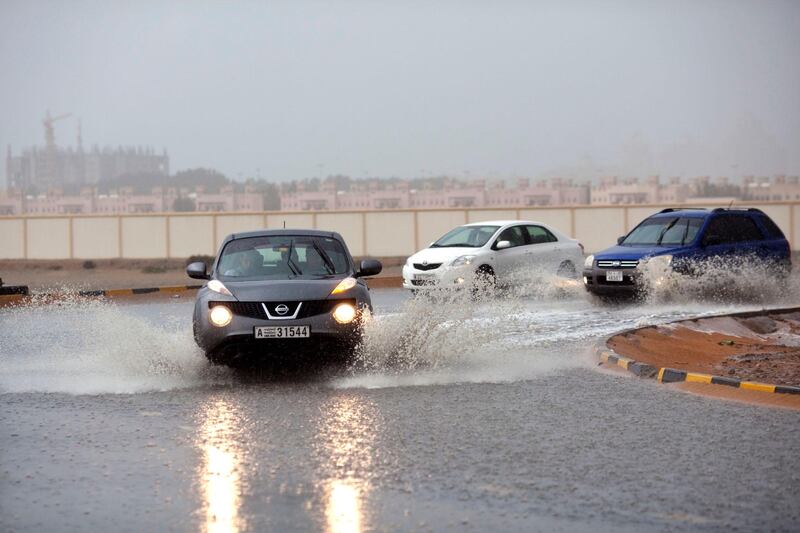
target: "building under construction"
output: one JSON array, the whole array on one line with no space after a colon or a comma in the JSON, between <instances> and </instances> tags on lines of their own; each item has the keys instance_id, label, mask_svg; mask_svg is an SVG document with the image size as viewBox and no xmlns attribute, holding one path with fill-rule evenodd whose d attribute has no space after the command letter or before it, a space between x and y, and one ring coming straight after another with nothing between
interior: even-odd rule
<instances>
[{"instance_id":1,"label":"building under construction","mask_svg":"<svg viewBox=\"0 0 800 533\"><path fill-rule=\"evenodd\" d=\"M43 191L55 188L59 189L79 187L85 185L94 185L126 175L146 174L169 175L169 158L165 149L159 154L149 147L135 147L101 148L94 146L89 150L84 150L79 123L77 131L77 146L65 148L55 145L54 123L72 115L66 114L51 118L49 111L43 121L45 132L45 147L30 147L17 155L13 154L10 145L7 150L6 163L6 177L9 188L27 190L33 188Z\"/></svg>"}]
</instances>

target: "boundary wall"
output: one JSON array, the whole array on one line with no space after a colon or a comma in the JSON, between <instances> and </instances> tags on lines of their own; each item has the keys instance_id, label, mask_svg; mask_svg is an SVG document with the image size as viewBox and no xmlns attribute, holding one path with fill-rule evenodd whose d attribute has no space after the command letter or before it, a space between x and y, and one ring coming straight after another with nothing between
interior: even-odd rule
<instances>
[{"instance_id":1,"label":"boundary wall","mask_svg":"<svg viewBox=\"0 0 800 533\"><path fill-rule=\"evenodd\" d=\"M370 211L163 213L100 215L0 216L0 259L58 260L63 259L143 259L184 258L194 254L214 255L225 236L232 233L261 229L291 228L332 230L342 234L354 256L401 257L411 255L454 227L465 223L501 219L522 219L543 222L580 241L590 254L614 244L618 236L625 234L645 217L671 205L596 206L508 208L376 210ZM763 210L782 228L794 250L800 249L800 201L794 202L766 202L746 204ZM712 203L702 206L710 208L728 206Z\"/></svg>"}]
</instances>

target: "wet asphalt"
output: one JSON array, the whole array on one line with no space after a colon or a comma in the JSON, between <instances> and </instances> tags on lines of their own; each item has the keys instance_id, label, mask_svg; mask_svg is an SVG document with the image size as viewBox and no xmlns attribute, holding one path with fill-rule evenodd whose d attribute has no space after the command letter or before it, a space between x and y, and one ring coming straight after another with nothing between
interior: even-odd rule
<instances>
[{"instance_id":1,"label":"wet asphalt","mask_svg":"<svg viewBox=\"0 0 800 533\"><path fill-rule=\"evenodd\" d=\"M800 522L800 413L695 396L629 376L598 370L590 349L601 337L627 327L749 308L741 305L688 303L599 306L576 291L557 291L482 303L409 301L401 291L374 291L375 316L358 369L337 368L277 377L269 372L237 373L208 366L187 333L191 304L183 300L123 306L85 302L0 313L0 531L118 531L388 531L397 530L554 531L795 530Z\"/></svg>"}]
</instances>

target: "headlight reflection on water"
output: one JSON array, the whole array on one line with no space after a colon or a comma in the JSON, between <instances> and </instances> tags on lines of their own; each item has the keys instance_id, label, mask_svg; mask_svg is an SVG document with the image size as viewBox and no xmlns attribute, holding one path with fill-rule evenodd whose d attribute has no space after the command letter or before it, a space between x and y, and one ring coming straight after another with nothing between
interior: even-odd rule
<instances>
[{"instance_id":1,"label":"headlight reflection on water","mask_svg":"<svg viewBox=\"0 0 800 533\"><path fill-rule=\"evenodd\" d=\"M240 470L243 458L243 452L239 443L241 423L239 414L224 399L208 403L203 414L204 420L198 436L198 447L203 451L203 463L201 468L200 479L205 515L203 530L209 533L235 533L243 529L245 525L240 515L242 482Z\"/></svg>"},{"instance_id":2,"label":"headlight reflection on water","mask_svg":"<svg viewBox=\"0 0 800 533\"><path fill-rule=\"evenodd\" d=\"M362 522L361 499L358 488L353 484L338 479L330 483L327 490L325 507L326 529L329 533L357 533L362 531Z\"/></svg>"},{"instance_id":3,"label":"headlight reflection on water","mask_svg":"<svg viewBox=\"0 0 800 533\"><path fill-rule=\"evenodd\" d=\"M322 474L326 478L322 485L326 528L329 533L359 533L365 529L364 520L363 500L369 489L369 477L373 466L374 448L374 436L379 424L377 408L370 402L356 395L344 394L331 399L325 406L319 421L318 437L322 443L319 449L327 469Z\"/></svg>"}]
</instances>

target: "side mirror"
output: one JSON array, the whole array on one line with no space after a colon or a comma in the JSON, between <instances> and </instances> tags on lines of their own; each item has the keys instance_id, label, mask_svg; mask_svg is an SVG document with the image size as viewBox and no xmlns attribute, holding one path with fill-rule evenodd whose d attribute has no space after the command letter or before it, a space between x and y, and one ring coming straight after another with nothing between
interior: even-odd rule
<instances>
[{"instance_id":1,"label":"side mirror","mask_svg":"<svg viewBox=\"0 0 800 533\"><path fill-rule=\"evenodd\" d=\"M373 276L378 275L382 270L382 262L372 259L365 259L360 262L359 268L356 274L356 277L360 277Z\"/></svg>"},{"instance_id":2,"label":"side mirror","mask_svg":"<svg viewBox=\"0 0 800 533\"><path fill-rule=\"evenodd\" d=\"M186 272L189 277L195 279L207 280L211 278L207 273L207 265L203 262L196 262L189 264L186 268Z\"/></svg>"},{"instance_id":3,"label":"side mirror","mask_svg":"<svg viewBox=\"0 0 800 533\"><path fill-rule=\"evenodd\" d=\"M617 244L620 245L623 243L626 237L627 236L621 236L617 238Z\"/></svg>"},{"instance_id":4,"label":"side mirror","mask_svg":"<svg viewBox=\"0 0 800 533\"><path fill-rule=\"evenodd\" d=\"M714 246L722 244L722 240L720 236L718 235L708 235L704 240L703 242L704 246Z\"/></svg>"},{"instance_id":5,"label":"side mirror","mask_svg":"<svg viewBox=\"0 0 800 533\"><path fill-rule=\"evenodd\" d=\"M498 250L506 249L511 247L511 245L510 241L504 240L500 241L498 241L494 247Z\"/></svg>"}]
</instances>

